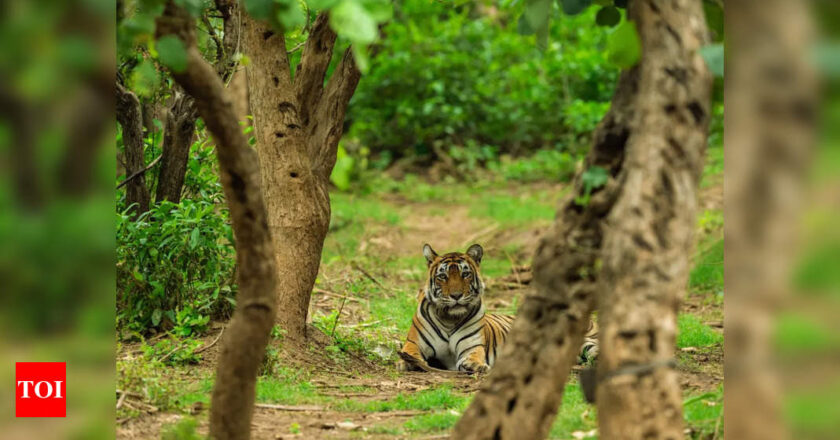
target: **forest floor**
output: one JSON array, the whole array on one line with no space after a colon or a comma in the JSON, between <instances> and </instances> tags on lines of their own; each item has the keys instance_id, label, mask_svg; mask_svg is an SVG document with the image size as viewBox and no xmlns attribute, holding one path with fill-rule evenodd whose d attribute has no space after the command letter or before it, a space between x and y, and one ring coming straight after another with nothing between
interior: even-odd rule
<instances>
[{"instance_id":1,"label":"forest floor","mask_svg":"<svg viewBox=\"0 0 840 440\"><path fill-rule=\"evenodd\" d=\"M445 438L482 381L481 377L397 372L395 358L416 306L416 294L426 273L421 247L428 242L440 253L464 249L475 241L485 247L481 271L487 285L486 302L491 311L513 314L529 286L528 264L539 236L551 222L565 185L542 183L429 184L410 178L367 193L334 193L332 222L312 300L310 340L306 346L292 346L284 340L281 330L274 330L257 388L257 406L253 421L253 439L380 438ZM690 438L715 438L722 435L723 331L723 184L713 156L703 181L697 227L697 241L688 291L679 317L678 368L685 397L686 428ZM118 357L118 439L193 438L195 432L206 434L209 398L224 322L216 322L195 346L201 347L184 357L153 349L156 338L138 343L120 343ZM580 439L597 437L595 407L585 402L574 371L564 393L564 401L549 437L559 439Z\"/></svg>"}]
</instances>

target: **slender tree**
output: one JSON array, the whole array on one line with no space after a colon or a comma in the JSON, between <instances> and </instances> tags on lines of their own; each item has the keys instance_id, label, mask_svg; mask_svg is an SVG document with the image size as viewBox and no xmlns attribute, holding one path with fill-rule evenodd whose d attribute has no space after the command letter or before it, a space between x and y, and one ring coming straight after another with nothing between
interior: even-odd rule
<instances>
[{"instance_id":1,"label":"slender tree","mask_svg":"<svg viewBox=\"0 0 840 440\"><path fill-rule=\"evenodd\" d=\"M543 438L547 435L561 401L563 389L593 309L601 303L601 345L598 394L602 438L678 438L682 436L679 388L669 362L673 355L676 308L684 288L694 214L696 184L701 172L710 107L710 76L697 50L707 40L700 0L676 0L672 2L630 2L628 14L638 27L643 51L638 65L622 73L610 110L599 125L583 170L575 177L575 191L564 200L552 229L542 238L533 262L535 291L525 299L501 358L453 432L456 439L490 439ZM595 189L584 183L599 171L605 173L605 184ZM652 403L659 413L640 407L639 402ZM653 377L664 382L651 385ZM641 387L635 391L628 383Z\"/></svg>"},{"instance_id":2,"label":"slender tree","mask_svg":"<svg viewBox=\"0 0 840 440\"><path fill-rule=\"evenodd\" d=\"M218 439L249 439L257 372L274 322L276 303L275 293L276 277L269 224L260 187L258 158L256 153L249 145L239 125L232 102L217 72L203 59L196 46L194 20L188 13L170 1L157 21L157 37L176 35L186 46L186 68L180 72L172 72L174 78L195 101L196 107L216 143L222 183L230 210L236 241L239 289L236 309L223 341L211 404L210 425L211 437Z\"/></svg>"}]
</instances>

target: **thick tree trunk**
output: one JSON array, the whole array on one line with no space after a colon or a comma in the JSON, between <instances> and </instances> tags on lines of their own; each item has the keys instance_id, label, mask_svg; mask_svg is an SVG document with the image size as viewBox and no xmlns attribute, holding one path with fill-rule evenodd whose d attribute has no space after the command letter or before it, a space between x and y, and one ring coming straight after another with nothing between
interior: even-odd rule
<instances>
[{"instance_id":1,"label":"thick tree trunk","mask_svg":"<svg viewBox=\"0 0 840 440\"><path fill-rule=\"evenodd\" d=\"M144 169L145 162L144 155L144 145L143 126L140 103L136 95L117 83L116 88L116 108L117 119L123 129L123 141L125 148L125 154L126 176L132 176ZM145 180L145 176L141 173L126 184L126 201L128 205L136 204L133 211L136 216L149 210L150 199L149 193Z\"/></svg>"},{"instance_id":2,"label":"thick tree trunk","mask_svg":"<svg viewBox=\"0 0 840 440\"><path fill-rule=\"evenodd\" d=\"M222 181L231 215L236 242L239 291L236 310L223 340L211 405L210 422L211 437L215 439L249 439L258 366L262 359L274 321L276 301L274 296L276 277L270 231L260 188L259 168L257 154L249 145L238 123L232 103L216 70L203 60L196 46L193 19L183 10L169 2L163 15L158 20L157 36L175 34L181 38L188 49L187 70L181 73L173 72L173 77L194 99L197 108L216 142Z\"/></svg>"},{"instance_id":3,"label":"thick tree trunk","mask_svg":"<svg viewBox=\"0 0 840 440\"><path fill-rule=\"evenodd\" d=\"M671 289L656 298L662 301L682 290L685 272L672 273L672 269L685 268L693 216L694 190L701 166L709 108L710 78L696 51L706 31L698 2L674 2L685 14L684 27L674 30L663 20L639 20L640 9L654 6L671 11L671 4L632 2L631 13L640 24L654 29L640 29L646 50L640 65L622 74L610 110L594 134L594 143L586 161L586 169L596 166L606 169L610 177L606 185L594 191L587 206L580 206L573 198L583 193L580 173L576 178L576 191L565 200L551 231L542 239L534 259L535 293L525 299L503 354L473 402L455 428L454 439L490 439L545 438L553 422L567 378L596 302L611 301L614 288L634 297L656 291L633 285L635 269L662 275L668 282L656 280L656 286ZM622 318L626 303L640 300L626 298L616 306L611 304L600 317L602 329L601 365L617 366L640 359L657 361L642 351L639 358L627 359L623 346L615 344L615 334L628 338L631 333L621 333L625 323L612 321ZM598 400L601 404L602 438L641 438L631 426L623 434L612 429L627 420L614 417L615 411L630 409L604 401L625 394L615 386L624 383L625 376L615 377L599 391ZM654 354L668 353L665 359L672 357L675 316L672 312L654 323L670 325L670 335L652 324L641 327L652 330L632 335L641 339L654 335ZM627 264L627 250L640 245L647 256L652 253L648 246L667 253L667 257L656 256L654 263L663 265L660 273L656 267ZM674 310L675 303L641 303L646 308ZM665 72L684 79L680 88L662 77ZM680 38L693 40L681 42L691 49L675 50L671 42ZM641 227L654 228L663 235L637 234ZM668 396L679 395L677 384L668 382ZM663 90L656 90L655 81L665 81ZM628 324L634 328L641 323L635 317ZM642 206L647 219L633 209ZM654 109L668 119L655 118ZM662 416L672 421L673 411ZM652 60L651 50L662 59ZM660 418L645 411L645 417ZM653 316L642 310L640 317ZM663 206L663 195L671 205ZM649 207L662 210L651 213Z\"/></svg>"},{"instance_id":4,"label":"thick tree trunk","mask_svg":"<svg viewBox=\"0 0 840 440\"><path fill-rule=\"evenodd\" d=\"M697 186L701 175L711 109L711 75L698 51L708 40L702 4L699 0L672 0L655 2L630 1L628 15L636 22L643 48L633 116L629 126L624 170L617 176L621 189L615 204L606 220L599 287L601 356L599 360L597 398L601 437L609 439L674 439L683 437L682 401L677 372L673 369L677 314L687 283L695 219Z\"/></svg>"},{"instance_id":5,"label":"thick tree trunk","mask_svg":"<svg viewBox=\"0 0 840 440\"><path fill-rule=\"evenodd\" d=\"M311 291L318 271L323 243L329 224L330 214L328 179L334 163L338 139L341 135L345 108L360 77L349 52L324 88L324 80L336 36L329 28L327 16L321 13L316 21L308 39L293 84L283 34L271 30L267 24L243 16L242 46L252 61L246 69L249 101L260 160L262 187L269 218L269 224L274 240L278 284L277 291L278 302L277 319L291 340L301 340L305 335L305 326Z\"/></svg>"},{"instance_id":6,"label":"thick tree trunk","mask_svg":"<svg viewBox=\"0 0 840 440\"><path fill-rule=\"evenodd\" d=\"M180 202L189 156L189 151L194 139L197 114L192 97L178 92L172 106L167 113L163 143L161 168L159 173L156 194L156 204L165 200L175 203Z\"/></svg>"},{"instance_id":7,"label":"thick tree trunk","mask_svg":"<svg viewBox=\"0 0 840 440\"><path fill-rule=\"evenodd\" d=\"M792 437L784 422L777 357L774 351L774 319L779 306L787 302L789 269L795 255L795 220L803 202L803 185L814 147L817 106L817 86L811 60L813 24L805 2L779 0L763 1L738 0L727 3L727 45L736 53L745 54L727 61L726 100L725 263L725 378L725 438L751 440L778 440ZM800 375L809 368L797 368L796 373Z\"/></svg>"}]
</instances>

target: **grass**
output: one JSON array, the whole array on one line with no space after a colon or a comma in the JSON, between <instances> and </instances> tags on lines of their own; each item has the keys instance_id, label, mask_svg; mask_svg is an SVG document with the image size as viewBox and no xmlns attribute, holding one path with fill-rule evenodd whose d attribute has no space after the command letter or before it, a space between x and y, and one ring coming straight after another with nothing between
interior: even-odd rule
<instances>
[{"instance_id":1,"label":"grass","mask_svg":"<svg viewBox=\"0 0 840 440\"><path fill-rule=\"evenodd\" d=\"M689 314L680 314L678 318L678 325L679 331L677 339L677 347L680 348L690 347L701 348L718 344L723 342L723 335L710 327L702 323L697 316Z\"/></svg>"},{"instance_id":2,"label":"grass","mask_svg":"<svg viewBox=\"0 0 840 440\"><path fill-rule=\"evenodd\" d=\"M384 400L361 401L352 399L339 400L330 406L334 409L342 411L361 412L379 412L405 410L420 410L427 411L445 409L463 409L472 397L454 392L450 385L443 385L438 387L413 393L400 393L392 399Z\"/></svg>"}]
</instances>

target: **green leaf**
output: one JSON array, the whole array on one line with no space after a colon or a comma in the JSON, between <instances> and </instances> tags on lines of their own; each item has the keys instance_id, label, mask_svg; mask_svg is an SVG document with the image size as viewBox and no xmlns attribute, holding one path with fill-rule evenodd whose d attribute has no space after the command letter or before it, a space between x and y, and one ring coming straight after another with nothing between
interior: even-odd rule
<instances>
[{"instance_id":1,"label":"green leaf","mask_svg":"<svg viewBox=\"0 0 840 440\"><path fill-rule=\"evenodd\" d=\"M598 188L604 185L608 181L609 175L605 168L598 166L592 166L581 175L583 186L589 190Z\"/></svg>"},{"instance_id":2,"label":"green leaf","mask_svg":"<svg viewBox=\"0 0 840 440\"><path fill-rule=\"evenodd\" d=\"M278 23L286 30L292 29L305 24L306 20L305 14L300 5L296 0L287 1L283 2L279 2L280 6L278 7L277 16Z\"/></svg>"},{"instance_id":3,"label":"green leaf","mask_svg":"<svg viewBox=\"0 0 840 440\"><path fill-rule=\"evenodd\" d=\"M244 0L245 8L248 13L254 18L260 20L267 20L271 15L274 5L273 0Z\"/></svg>"},{"instance_id":4,"label":"green leaf","mask_svg":"<svg viewBox=\"0 0 840 440\"><path fill-rule=\"evenodd\" d=\"M612 27L618 24L621 20L621 13L616 7L612 6L604 6L597 11L596 18L596 22L599 26Z\"/></svg>"},{"instance_id":5,"label":"green leaf","mask_svg":"<svg viewBox=\"0 0 840 440\"><path fill-rule=\"evenodd\" d=\"M528 0L523 16L524 16L528 29L532 29L536 36L537 47L543 52L547 47L550 20L552 9L552 4L551 0Z\"/></svg>"},{"instance_id":6,"label":"green leaf","mask_svg":"<svg viewBox=\"0 0 840 440\"><path fill-rule=\"evenodd\" d=\"M351 47L353 52L354 60L357 66L362 73L367 73L369 66L369 57L366 45L353 45Z\"/></svg>"},{"instance_id":7,"label":"green leaf","mask_svg":"<svg viewBox=\"0 0 840 440\"><path fill-rule=\"evenodd\" d=\"M130 79L131 88L138 96L147 97L152 95L157 87L159 80L158 73L152 61L147 59L145 59L132 71Z\"/></svg>"},{"instance_id":8,"label":"green leaf","mask_svg":"<svg viewBox=\"0 0 840 440\"><path fill-rule=\"evenodd\" d=\"M591 0L558 0L564 12L568 15L576 15L582 12L586 9L591 5Z\"/></svg>"},{"instance_id":9,"label":"green leaf","mask_svg":"<svg viewBox=\"0 0 840 440\"><path fill-rule=\"evenodd\" d=\"M197 227L192 230L191 236L190 234L189 247L193 250L198 244L199 239L200 235L200 231Z\"/></svg>"},{"instance_id":10,"label":"green leaf","mask_svg":"<svg viewBox=\"0 0 840 440\"><path fill-rule=\"evenodd\" d=\"M537 31L530 26L524 12L520 17L517 24L517 32L521 35L532 35Z\"/></svg>"},{"instance_id":11,"label":"green leaf","mask_svg":"<svg viewBox=\"0 0 840 440\"><path fill-rule=\"evenodd\" d=\"M162 310L158 308L154 310L151 316L152 324L157 327L160 323L162 316Z\"/></svg>"},{"instance_id":12,"label":"green leaf","mask_svg":"<svg viewBox=\"0 0 840 440\"><path fill-rule=\"evenodd\" d=\"M339 2L339 0L308 0L306 2L310 9L318 11L322 11L327 10L331 8Z\"/></svg>"},{"instance_id":13,"label":"green leaf","mask_svg":"<svg viewBox=\"0 0 840 440\"><path fill-rule=\"evenodd\" d=\"M204 8L203 2L200 0L175 0L175 3L185 9L194 17L199 17L202 15Z\"/></svg>"},{"instance_id":14,"label":"green leaf","mask_svg":"<svg viewBox=\"0 0 840 440\"><path fill-rule=\"evenodd\" d=\"M641 54L641 43L634 21L625 20L610 33L607 38L607 44L608 60L620 68L625 69L632 67L639 61Z\"/></svg>"},{"instance_id":15,"label":"green leaf","mask_svg":"<svg viewBox=\"0 0 840 440\"><path fill-rule=\"evenodd\" d=\"M332 28L339 34L347 38L355 45L366 45L375 41L378 31L376 22L370 14L362 6L357 0L343 0L332 9L330 16L330 23Z\"/></svg>"},{"instance_id":16,"label":"green leaf","mask_svg":"<svg viewBox=\"0 0 840 440\"><path fill-rule=\"evenodd\" d=\"M382 23L390 20L393 16L393 10L392 3L387 0L362 0L363 5L373 19L378 23Z\"/></svg>"},{"instance_id":17,"label":"green leaf","mask_svg":"<svg viewBox=\"0 0 840 440\"><path fill-rule=\"evenodd\" d=\"M157 40L156 47L160 62L177 73L183 72L187 66L187 54L186 49L182 41L174 35L166 35Z\"/></svg>"},{"instance_id":18,"label":"green leaf","mask_svg":"<svg viewBox=\"0 0 840 440\"><path fill-rule=\"evenodd\" d=\"M337 158L336 163L331 174L330 179L335 186L340 190L345 191L350 188L352 174L355 162L354 158L348 155L345 149L340 145L337 152Z\"/></svg>"},{"instance_id":19,"label":"green leaf","mask_svg":"<svg viewBox=\"0 0 840 440\"><path fill-rule=\"evenodd\" d=\"M715 76L722 77L724 76L724 47L722 43L708 45L700 48L699 52L705 61L709 69Z\"/></svg>"}]
</instances>

